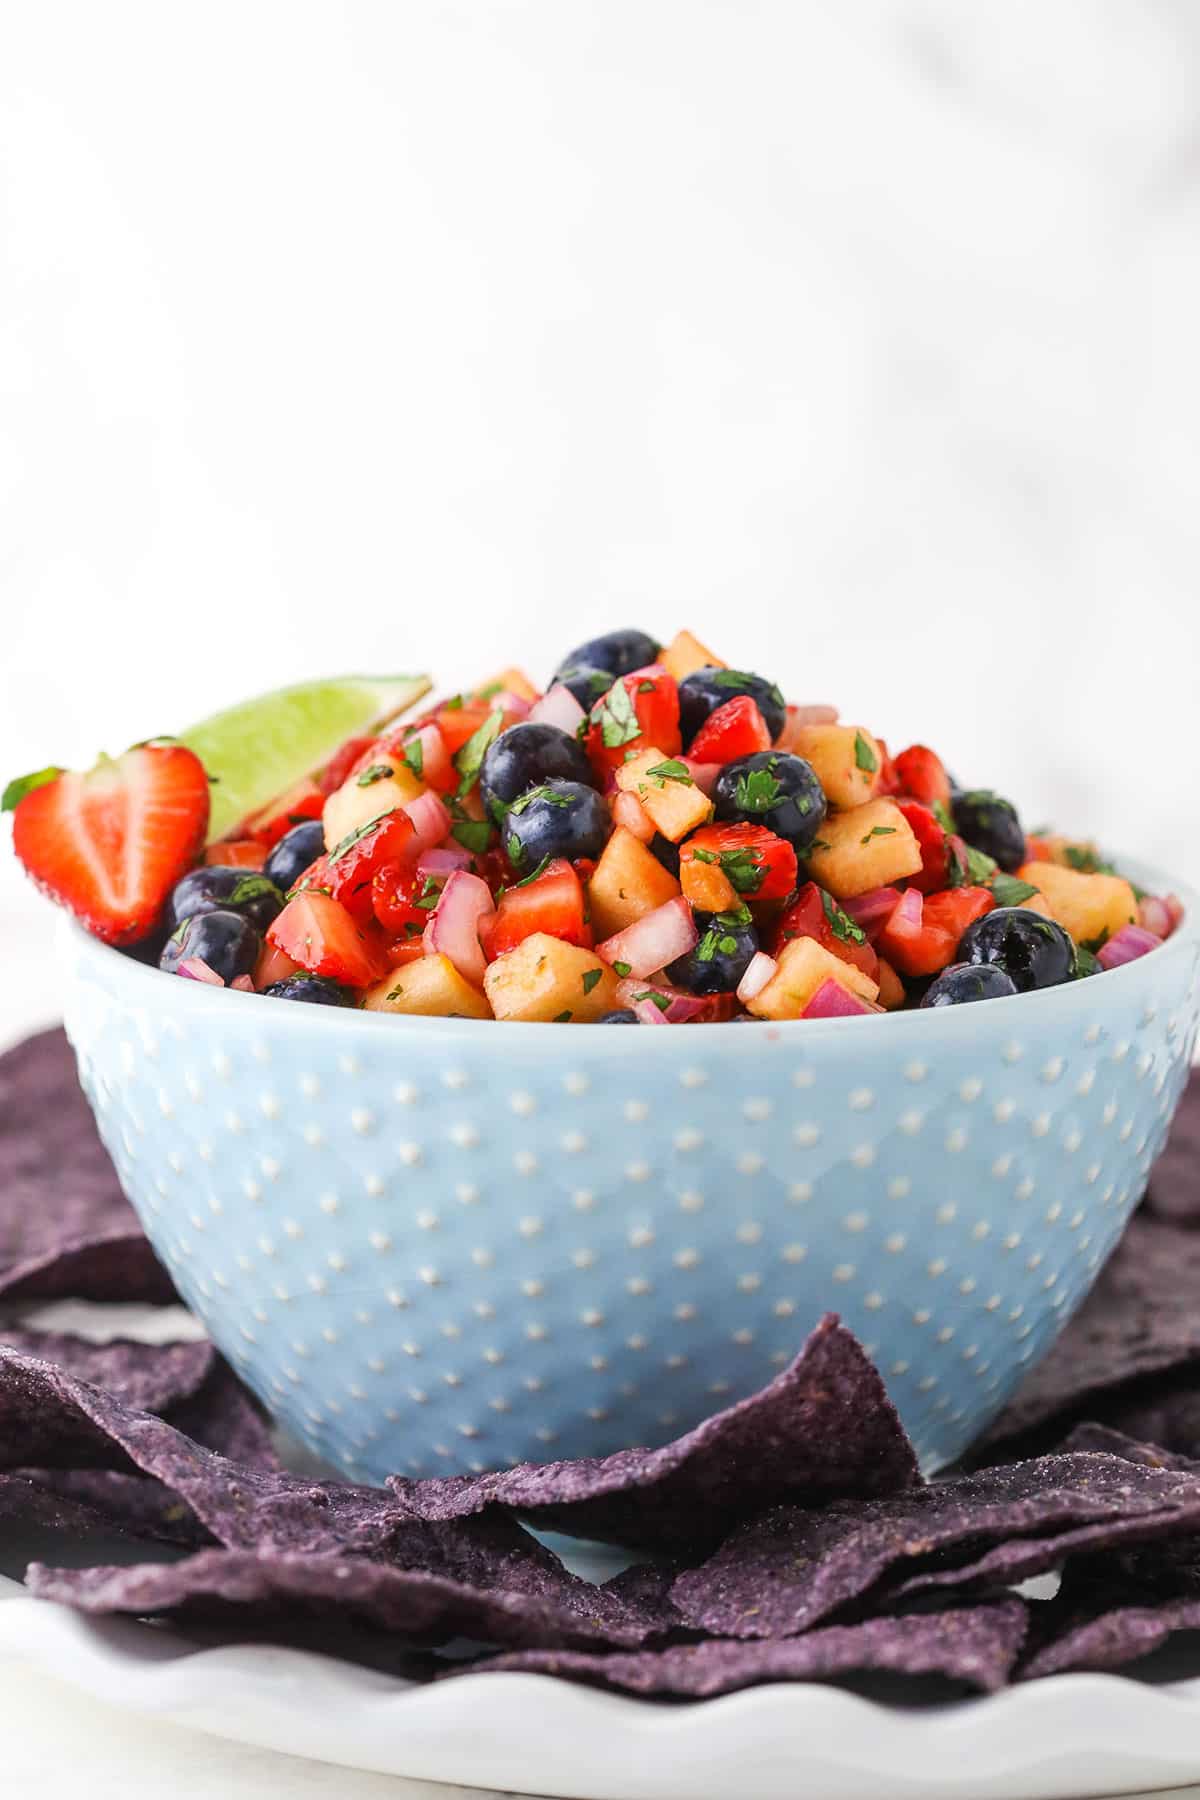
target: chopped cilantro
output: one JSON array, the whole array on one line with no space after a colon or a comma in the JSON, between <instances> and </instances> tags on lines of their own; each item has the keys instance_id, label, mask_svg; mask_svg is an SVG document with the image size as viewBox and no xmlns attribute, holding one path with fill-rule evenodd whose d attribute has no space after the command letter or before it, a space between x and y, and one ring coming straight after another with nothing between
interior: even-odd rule
<instances>
[{"instance_id":1,"label":"chopped cilantro","mask_svg":"<svg viewBox=\"0 0 1200 1800\"><path fill-rule=\"evenodd\" d=\"M51 766L38 771L12 780L6 785L0 798L0 811L4 812L13 811L27 795L59 778L64 772L60 767Z\"/></svg>"},{"instance_id":2,"label":"chopped cilantro","mask_svg":"<svg viewBox=\"0 0 1200 1800\"><path fill-rule=\"evenodd\" d=\"M479 689L474 696L477 701L487 701L492 699L503 691L502 684L498 679Z\"/></svg>"},{"instance_id":3,"label":"chopped cilantro","mask_svg":"<svg viewBox=\"0 0 1200 1800\"><path fill-rule=\"evenodd\" d=\"M659 789L664 788L666 781L673 781L685 785L695 785L685 763L676 759L669 759L648 768L645 772L646 777L654 782Z\"/></svg>"},{"instance_id":4,"label":"chopped cilantro","mask_svg":"<svg viewBox=\"0 0 1200 1800\"><path fill-rule=\"evenodd\" d=\"M455 711L462 710L464 704L463 695L459 694L454 696L442 703L441 710Z\"/></svg>"},{"instance_id":5,"label":"chopped cilantro","mask_svg":"<svg viewBox=\"0 0 1200 1800\"><path fill-rule=\"evenodd\" d=\"M402 752L402 759L414 775L419 779L423 777L423 745L420 737L413 737L404 744Z\"/></svg>"},{"instance_id":6,"label":"chopped cilantro","mask_svg":"<svg viewBox=\"0 0 1200 1800\"><path fill-rule=\"evenodd\" d=\"M535 800L542 800L547 804L561 808L570 807L571 801L569 796L560 794L547 785L543 784L528 790L509 806L508 812L513 815L522 814Z\"/></svg>"},{"instance_id":7,"label":"chopped cilantro","mask_svg":"<svg viewBox=\"0 0 1200 1800\"><path fill-rule=\"evenodd\" d=\"M454 765L460 776L458 791L459 798L465 795L476 782L486 752L498 736L503 726L504 715L502 709L494 709L453 757Z\"/></svg>"},{"instance_id":8,"label":"chopped cilantro","mask_svg":"<svg viewBox=\"0 0 1200 1800\"><path fill-rule=\"evenodd\" d=\"M655 681L648 679L643 679L638 682L637 693L642 694L651 693L655 692Z\"/></svg>"},{"instance_id":9,"label":"chopped cilantro","mask_svg":"<svg viewBox=\"0 0 1200 1800\"><path fill-rule=\"evenodd\" d=\"M998 866L994 858L968 844L966 848L966 869L970 884L987 885L996 873Z\"/></svg>"},{"instance_id":10,"label":"chopped cilantro","mask_svg":"<svg viewBox=\"0 0 1200 1800\"><path fill-rule=\"evenodd\" d=\"M1093 952L1084 945L1077 945L1075 953L1074 977L1078 979L1088 977L1102 972L1102 967Z\"/></svg>"},{"instance_id":11,"label":"chopped cilantro","mask_svg":"<svg viewBox=\"0 0 1200 1800\"><path fill-rule=\"evenodd\" d=\"M771 766L748 771L738 775L735 787L735 803L740 811L766 812L778 803L783 793L782 786L772 772L774 761Z\"/></svg>"},{"instance_id":12,"label":"chopped cilantro","mask_svg":"<svg viewBox=\"0 0 1200 1800\"><path fill-rule=\"evenodd\" d=\"M328 855L329 865L335 864L360 842L376 831L388 814L381 813L356 829L343 838Z\"/></svg>"},{"instance_id":13,"label":"chopped cilantro","mask_svg":"<svg viewBox=\"0 0 1200 1800\"><path fill-rule=\"evenodd\" d=\"M596 968L585 971L580 979L585 996L590 994L602 977L603 969Z\"/></svg>"},{"instance_id":14,"label":"chopped cilantro","mask_svg":"<svg viewBox=\"0 0 1200 1800\"><path fill-rule=\"evenodd\" d=\"M633 995L635 1002L652 1001L659 1010L665 1013L669 1009L672 1002L670 997L654 990L648 989Z\"/></svg>"},{"instance_id":15,"label":"chopped cilantro","mask_svg":"<svg viewBox=\"0 0 1200 1800\"><path fill-rule=\"evenodd\" d=\"M551 860L550 856L546 853L540 860L531 873L512 885L513 890L530 885L542 875Z\"/></svg>"},{"instance_id":16,"label":"chopped cilantro","mask_svg":"<svg viewBox=\"0 0 1200 1800\"><path fill-rule=\"evenodd\" d=\"M931 803L930 808L941 827L948 835L953 833L955 829L954 822L948 806L942 800L937 800Z\"/></svg>"},{"instance_id":17,"label":"chopped cilantro","mask_svg":"<svg viewBox=\"0 0 1200 1800\"><path fill-rule=\"evenodd\" d=\"M691 852L693 858L707 864L715 864L719 860L716 854L701 847L693 846Z\"/></svg>"},{"instance_id":18,"label":"chopped cilantro","mask_svg":"<svg viewBox=\"0 0 1200 1800\"><path fill-rule=\"evenodd\" d=\"M488 822L463 818L456 821L451 827L451 836L462 846L473 854L481 854L487 850L490 841L492 827Z\"/></svg>"},{"instance_id":19,"label":"chopped cilantro","mask_svg":"<svg viewBox=\"0 0 1200 1800\"><path fill-rule=\"evenodd\" d=\"M767 871L758 858L761 853L744 848L720 851L719 862L722 870L731 884L738 893L757 894Z\"/></svg>"},{"instance_id":20,"label":"chopped cilantro","mask_svg":"<svg viewBox=\"0 0 1200 1800\"><path fill-rule=\"evenodd\" d=\"M831 895L825 889L820 889L822 907L835 937L846 943L861 944L866 942L865 932L839 907Z\"/></svg>"},{"instance_id":21,"label":"chopped cilantro","mask_svg":"<svg viewBox=\"0 0 1200 1800\"><path fill-rule=\"evenodd\" d=\"M625 978L631 975L631 964L621 961L615 961L612 965L614 971L619 977Z\"/></svg>"},{"instance_id":22,"label":"chopped cilantro","mask_svg":"<svg viewBox=\"0 0 1200 1800\"><path fill-rule=\"evenodd\" d=\"M368 787L381 780L391 777L393 771L391 765L386 763L378 763L370 766L361 772L356 779L356 785L360 787Z\"/></svg>"},{"instance_id":23,"label":"chopped cilantro","mask_svg":"<svg viewBox=\"0 0 1200 1800\"><path fill-rule=\"evenodd\" d=\"M813 839L809 847L809 851L829 851L832 847L828 841L818 837Z\"/></svg>"},{"instance_id":24,"label":"chopped cilantro","mask_svg":"<svg viewBox=\"0 0 1200 1800\"><path fill-rule=\"evenodd\" d=\"M1114 875L1118 873L1114 865L1101 857L1094 845L1086 843L1070 843L1063 846L1062 853L1067 865L1076 872Z\"/></svg>"},{"instance_id":25,"label":"chopped cilantro","mask_svg":"<svg viewBox=\"0 0 1200 1800\"><path fill-rule=\"evenodd\" d=\"M515 833L510 833L506 840L506 850L509 860L514 866L519 867L523 859L524 854L521 842Z\"/></svg>"},{"instance_id":26,"label":"chopped cilantro","mask_svg":"<svg viewBox=\"0 0 1200 1800\"><path fill-rule=\"evenodd\" d=\"M1035 896L1039 891L1036 887L1013 876L1002 872L997 872L991 883L992 892L998 907L1019 907L1027 900Z\"/></svg>"},{"instance_id":27,"label":"chopped cilantro","mask_svg":"<svg viewBox=\"0 0 1200 1800\"><path fill-rule=\"evenodd\" d=\"M865 846L874 838L896 834L896 828L874 825L860 840L860 844Z\"/></svg>"},{"instance_id":28,"label":"chopped cilantro","mask_svg":"<svg viewBox=\"0 0 1200 1800\"><path fill-rule=\"evenodd\" d=\"M856 730L854 749L855 753L855 763L858 770L873 774L878 770L878 758L871 744L861 730Z\"/></svg>"},{"instance_id":29,"label":"chopped cilantro","mask_svg":"<svg viewBox=\"0 0 1200 1800\"><path fill-rule=\"evenodd\" d=\"M433 877L427 875L424 880L420 895L414 898L411 903L415 908L428 911L435 908L440 898L441 890L439 885Z\"/></svg>"},{"instance_id":30,"label":"chopped cilantro","mask_svg":"<svg viewBox=\"0 0 1200 1800\"><path fill-rule=\"evenodd\" d=\"M1110 934L1106 929L1091 938L1081 941L1080 947L1090 954L1095 955L1106 943Z\"/></svg>"},{"instance_id":31,"label":"chopped cilantro","mask_svg":"<svg viewBox=\"0 0 1200 1800\"><path fill-rule=\"evenodd\" d=\"M722 687L737 687L744 688L754 683L757 678L748 672L734 669L722 669L711 674L710 678L713 684Z\"/></svg>"},{"instance_id":32,"label":"chopped cilantro","mask_svg":"<svg viewBox=\"0 0 1200 1800\"><path fill-rule=\"evenodd\" d=\"M592 722L600 726L603 745L608 748L619 748L641 735L641 727L635 711L632 699L623 679L618 679L593 709Z\"/></svg>"},{"instance_id":33,"label":"chopped cilantro","mask_svg":"<svg viewBox=\"0 0 1200 1800\"><path fill-rule=\"evenodd\" d=\"M572 1010L568 1009L557 1014L552 1022L559 1023L571 1022L572 1016Z\"/></svg>"},{"instance_id":34,"label":"chopped cilantro","mask_svg":"<svg viewBox=\"0 0 1200 1800\"><path fill-rule=\"evenodd\" d=\"M263 895L273 895L283 901L277 885L264 875L253 873L246 873L234 886L224 905L231 908L235 908Z\"/></svg>"}]
</instances>

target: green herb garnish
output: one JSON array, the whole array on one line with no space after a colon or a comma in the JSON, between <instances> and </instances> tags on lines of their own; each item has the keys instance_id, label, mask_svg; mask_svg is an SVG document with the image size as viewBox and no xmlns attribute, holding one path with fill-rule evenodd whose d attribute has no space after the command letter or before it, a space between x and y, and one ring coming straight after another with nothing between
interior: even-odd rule
<instances>
[{"instance_id":1,"label":"green herb garnish","mask_svg":"<svg viewBox=\"0 0 1200 1800\"><path fill-rule=\"evenodd\" d=\"M743 848L721 851L718 859L722 870L737 893L756 894L761 886L767 871L764 865L755 860L759 853Z\"/></svg>"},{"instance_id":2,"label":"green herb garnish","mask_svg":"<svg viewBox=\"0 0 1200 1800\"><path fill-rule=\"evenodd\" d=\"M510 833L506 840L506 849L510 862L518 868L524 859L524 851L519 837L514 833Z\"/></svg>"},{"instance_id":3,"label":"green herb garnish","mask_svg":"<svg viewBox=\"0 0 1200 1800\"><path fill-rule=\"evenodd\" d=\"M945 802L938 800L930 803L930 808L940 826L949 835L954 833L955 825L949 808Z\"/></svg>"},{"instance_id":4,"label":"green herb garnish","mask_svg":"<svg viewBox=\"0 0 1200 1800\"><path fill-rule=\"evenodd\" d=\"M633 996L635 1002L652 1001L659 1010L665 1013L669 1009L672 1002L670 997L654 990L647 989Z\"/></svg>"},{"instance_id":5,"label":"green herb garnish","mask_svg":"<svg viewBox=\"0 0 1200 1800\"><path fill-rule=\"evenodd\" d=\"M857 730L854 743L855 763L858 770L868 773L875 773L879 768L878 758L872 746L861 730Z\"/></svg>"},{"instance_id":6,"label":"green herb garnish","mask_svg":"<svg viewBox=\"0 0 1200 1800\"><path fill-rule=\"evenodd\" d=\"M360 787L368 787L381 780L391 777L393 773L391 765L386 763L378 763L370 766L362 771L356 779L356 785Z\"/></svg>"},{"instance_id":7,"label":"green herb garnish","mask_svg":"<svg viewBox=\"0 0 1200 1800\"><path fill-rule=\"evenodd\" d=\"M365 838L374 833L389 815L385 812L366 822L343 838L328 855L327 862L331 865L336 863Z\"/></svg>"},{"instance_id":8,"label":"green herb garnish","mask_svg":"<svg viewBox=\"0 0 1200 1800\"><path fill-rule=\"evenodd\" d=\"M503 726L504 716L502 709L494 709L454 756L454 765L460 776L458 791L459 798L464 796L476 782L485 754L500 733Z\"/></svg>"},{"instance_id":9,"label":"green herb garnish","mask_svg":"<svg viewBox=\"0 0 1200 1800\"><path fill-rule=\"evenodd\" d=\"M557 1014L552 1022L559 1023L571 1022L572 1016L572 1010L568 1009Z\"/></svg>"},{"instance_id":10,"label":"green herb garnish","mask_svg":"<svg viewBox=\"0 0 1200 1800\"><path fill-rule=\"evenodd\" d=\"M741 811L765 812L777 804L783 793L782 785L772 772L776 762L773 758L769 766L748 771L738 775L735 786L735 804Z\"/></svg>"},{"instance_id":11,"label":"green herb garnish","mask_svg":"<svg viewBox=\"0 0 1200 1800\"><path fill-rule=\"evenodd\" d=\"M27 795L59 778L66 771L54 765L12 780L6 785L0 798L0 812L13 811Z\"/></svg>"},{"instance_id":12,"label":"green herb garnish","mask_svg":"<svg viewBox=\"0 0 1200 1800\"><path fill-rule=\"evenodd\" d=\"M423 767L424 763L423 744L419 737L413 737L405 742L402 751L402 760L419 780L423 777Z\"/></svg>"},{"instance_id":13,"label":"green herb garnish","mask_svg":"<svg viewBox=\"0 0 1200 1800\"><path fill-rule=\"evenodd\" d=\"M592 722L600 725L603 744L608 748L618 748L641 736L641 727L635 711L632 699L623 679L618 679L593 709Z\"/></svg>"},{"instance_id":14,"label":"green herb garnish","mask_svg":"<svg viewBox=\"0 0 1200 1800\"><path fill-rule=\"evenodd\" d=\"M584 972L581 978L582 989L585 996L590 994L602 977L604 970L596 968Z\"/></svg>"},{"instance_id":15,"label":"green herb garnish","mask_svg":"<svg viewBox=\"0 0 1200 1800\"><path fill-rule=\"evenodd\" d=\"M508 807L509 815L517 815L524 812L534 801L541 800L547 804L561 808L568 808L572 802L570 796L560 794L548 785L544 784L528 790Z\"/></svg>"},{"instance_id":16,"label":"green herb garnish","mask_svg":"<svg viewBox=\"0 0 1200 1800\"><path fill-rule=\"evenodd\" d=\"M440 898L441 890L439 885L433 877L427 875L424 880L420 895L414 898L410 903L414 908L428 911L435 908Z\"/></svg>"},{"instance_id":17,"label":"green herb garnish","mask_svg":"<svg viewBox=\"0 0 1200 1800\"><path fill-rule=\"evenodd\" d=\"M653 781L659 789L663 789L667 780L691 786L694 782L685 764L677 759L668 759L644 770L645 777Z\"/></svg>"},{"instance_id":18,"label":"green herb garnish","mask_svg":"<svg viewBox=\"0 0 1200 1800\"><path fill-rule=\"evenodd\" d=\"M966 867L969 883L987 886L997 871L998 865L993 858L972 846L966 845Z\"/></svg>"},{"instance_id":19,"label":"green herb garnish","mask_svg":"<svg viewBox=\"0 0 1200 1800\"><path fill-rule=\"evenodd\" d=\"M631 975L631 965L626 962L620 961L615 961L612 965L614 971L619 977L625 978Z\"/></svg>"},{"instance_id":20,"label":"green herb garnish","mask_svg":"<svg viewBox=\"0 0 1200 1800\"><path fill-rule=\"evenodd\" d=\"M1102 972L1102 967L1093 952L1083 945L1077 945L1075 951L1074 974L1075 979L1085 978Z\"/></svg>"},{"instance_id":21,"label":"green herb garnish","mask_svg":"<svg viewBox=\"0 0 1200 1800\"><path fill-rule=\"evenodd\" d=\"M503 691L501 682L497 680L476 691L474 698L478 701L484 702L492 699Z\"/></svg>"},{"instance_id":22,"label":"green herb garnish","mask_svg":"<svg viewBox=\"0 0 1200 1800\"><path fill-rule=\"evenodd\" d=\"M852 918L841 909L831 895L825 889L819 889L823 911L835 937L844 942L862 945L866 941L865 934Z\"/></svg>"},{"instance_id":23,"label":"green herb garnish","mask_svg":"<svg viewBox=\"0 0 1200 1800\"><path fill-rule=\"evenodd\" d=\"M1019 907L1027 900L1035 896L1039 890L1031 884L1003 872L997 872L991 883L992 892L998 907Z\"/></svg>"},{"instance_id":24,"label":"green herb garnish","mask_svg":"<svg viewBox=\"0 0 1200 1800\"><path fill-rule=\"evenodd\" d=\"M518 882L513 883L511 891L528 886L538 879L544 872L552 859L547 853L540 860L531 873Z\"/></svg>"},{"instance_id":25,"label":"green herb garnish","mask_svg":"<svg viewBox=\"0 0 1200 1800\"><path fill-rule=\"evenodd\" d=\"M896 828L875 825L860 840L860 844L865 846L874 838L890 835L896 835Z\"/></svg>"},{"instance_id":26,"label":"green herb garnish","mask_svg":"<svg viewBox=\"0 0 1200 1800\"><path fill-rule=\"evenodd\" d=\"M490 843L492 828L489 822L464 818L456 821L451 827L451 836L462 846L473 854L481 854L486 851Z\"/></svg>"},{"instance_id":27,"label":"green herb garnish","mask_svg":"<svg viewBox=\"0 0 1200 1800\"><path fill-rule=\"evenodd\" d=\"M282 905L283 896L276 884L264 875L256 873L247 873L235 885L227 899L223 904L227 907L235 908L261 896L270 895L279 899Z\"/></svg>"}]
</instances>

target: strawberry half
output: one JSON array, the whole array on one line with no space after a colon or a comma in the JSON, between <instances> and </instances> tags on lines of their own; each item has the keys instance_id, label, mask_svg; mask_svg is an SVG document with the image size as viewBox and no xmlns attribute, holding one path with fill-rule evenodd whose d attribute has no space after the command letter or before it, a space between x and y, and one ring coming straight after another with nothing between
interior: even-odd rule
<instances>
[{"instance_id":1,"label":"strawberry half","mask_svg":"<svg viewBox=\"0 0 1200 1800\"><path fill-rule=\"evenodd\" d=\"M204 846L210 806L209 784L202 764L192 751L177 744L138 746L116 759L104 758L88 773L65 772L25 793L15 805L13 839L15 851L37 885L56 902L71 910L93 936L115 946L135 943L154 930L171 889L196 860Z\"/></svg>"}]
</instances>

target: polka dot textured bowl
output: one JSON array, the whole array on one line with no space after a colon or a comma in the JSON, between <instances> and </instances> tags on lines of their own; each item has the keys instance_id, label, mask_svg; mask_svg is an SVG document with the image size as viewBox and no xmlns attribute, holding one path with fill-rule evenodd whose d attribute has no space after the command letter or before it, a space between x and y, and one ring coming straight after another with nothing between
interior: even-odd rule
<instances>
[{"instance_id":1,"label":"polka dot textured bowl","mask_svg":"<svg viewBox=\"0 0 1200 1800\"><path fill-rule=\"evenodd\" d=\"M170 979L65 928L67 1023L83 1082L126 1191L189 1304L265 1403L318 1453L357 1477L449 1472L661 1442L771 1378L825 1308L835 1307L871 1348L927 1467L951 1459L982 1429L1080 1301L1142 1192L1186 1075L1198 1022L1196 904L1189 900L1186 922L1165 948L1103 977L1016 999L874 1019L629 1031L395 1018L282 1003Z\"/></svg>"}]
</instances>

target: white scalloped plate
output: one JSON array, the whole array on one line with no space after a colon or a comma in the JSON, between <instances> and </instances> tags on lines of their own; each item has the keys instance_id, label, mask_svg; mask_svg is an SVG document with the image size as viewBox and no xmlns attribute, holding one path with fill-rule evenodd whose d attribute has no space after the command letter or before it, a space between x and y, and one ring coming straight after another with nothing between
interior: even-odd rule
<instances>
[{"instance_id":1,"label":"white scalloped plate","mask_svg":"<svg viewBox=\"0 0 1200 1800\"><path fill-rule=\"evenodd\" d=\"M979 1701L906 1709L817 1684L762 1687L704 1703L669 1705L624 1698L538 1676L486 1675L423 1687L313 1653L253 1645L203 1649L170 1631L131 1622L96 1622L24 1595L18 1584L0 1578L0 1656L39 1668L115 1706L261 1747L376 1772L577 1800L725 1800L735 1792L771 1800L814 1794L830 1800L1051 1800L1110 1795L1187 1782L1200 1777L1200 1677L1156 1686L1112 1676L1061 1676Z\"/></svg>"}]
</instances>

